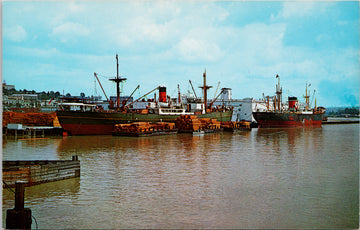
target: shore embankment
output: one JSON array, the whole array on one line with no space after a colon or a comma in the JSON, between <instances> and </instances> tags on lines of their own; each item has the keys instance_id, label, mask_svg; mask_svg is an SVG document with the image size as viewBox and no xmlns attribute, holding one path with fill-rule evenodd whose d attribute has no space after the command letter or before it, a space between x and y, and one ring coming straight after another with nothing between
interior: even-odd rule
<instances>
[{"instance_id":1,"label":"shore embankment","mask_svg":"<svg viewBox=\"0 0 360 230\"><path fill-rule=\"evenodd\" d=\"M328 117L328 119L327 120L322 122L322 124L350 124L359 123L360 121L360 119L359 118L355 118L351 117L353 118L341 117Z\"/></svg>"}]
</instances>

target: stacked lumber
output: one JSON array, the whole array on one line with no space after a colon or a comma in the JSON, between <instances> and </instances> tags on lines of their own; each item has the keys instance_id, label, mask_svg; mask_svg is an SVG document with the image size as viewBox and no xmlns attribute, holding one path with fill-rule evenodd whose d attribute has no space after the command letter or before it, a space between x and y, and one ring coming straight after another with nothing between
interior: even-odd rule
<instances>
[{"instance_id":1,"label":"stacked lumber","mask_svg":"<svg viewBox=\"0 0 360 230\"><path fill-rule=\"evenodd\" d=\"M162 122L158 122L154 124L152 124L148 122L132 122L134 123L126 124L116 124L114 127L113 135L128 136L133 136L152 135L156 135L169 133L178 131L175 128L175 123Z\"/></svg>"},{"instance_id":2,"label":"stacked lumber","mask_svg":"<svg viewBox=\"0 0 360 230\"><path fill-rule=\"evenodd\" d=\"M148 122L132 122L134 123L126 124L116 124L115 127L114 131L121 132L140 132L144 130L146 130L150 128L150 123Z\"/></svg>"},{"instance_id":3,"label":"stacked lumber","mask_svg":"<svg viewBox=\"0 0 360 230\"><path fill-rule=\"evenodd\" d=\"M197 130L202 130L205 128L201 121L198 119L196 115L180 115L175 121L176 127L179 131L180 132L193 132Z\"/></svg>"},{"instance_id":4,"label":"stacked lumber","mask_svg":"<svg viewBox=\"0 0 360 230\"><path fill-rule=\"evenodd\" d=\"M221 127L226 128L234 128L235 122L229 121L225 121L227 122L222 122L221 125Z\"/></svg>"},{"instance_id":5,"label":"stacked lumber","mask_svg":"<svg viewBox=\"0 0 360 230\"><path fill-rule=\"evenodd\" d=\"M175 129L175 123L163 122L158 122L152 125L153 126L155 130L162 130L171 129Z\"/></svg>"},{"instance_id":6,"label":"stacked lumber","mask_svg":"<svg viewBox=\"0 0 360 230\"><path fill-rule=\"evenodd\" d=\"M250 130L251 130L250 123L251 122L245 121L241 121L239 122L238 122L240 127L243 128Z\"/></svg>"},{"instance_id":7,"label":"stacked lumber","mask_svg":"<svg viewBox=\"0 0 360 230\"><path fill-rule=\"evenodd\" d=\"M28 126L53 126L54 121L56 118L56 114L55 112L51 113L31 113L11 112L3 112L3 127L7 127L7 124L11 123L18 124L22 124Z\"/></svg>"},{"instance_id":8,"label":"stacked lumber","mask_svg":"<svg viewBox=\"0 0 360 230\"><path fill-rule=\"evenodd\" d=\"M237 122L231 121L227 121L229 122L223 122L221 123L221 127L226 131L228 131L232 132L236 130L251 130L250 123L251 122L243 121Z\"/></svg>"},{"instance_id":9,"label":"stacked lumber","mask_svg":"<svg viewBox=\"0 0 360 230\"><path fill-rule=\"evenodd\" d=\"M208 126L208 129L214 130L214 129L216 130L221 129L221 122L216 119L210 119L210 121L207 126Z\"/></svg>"},{"instance_id":10,"label":"stacked lumber","mask_svg":"<svg viewBox=\"0 0 360 230\"><path fill-rule=\"evenodd\" d=\"M221 128L221 122L217 121L216 119L206 118L199 118L195 115L180 115L175 121L176 127L179 131L180 132L192 132L200 130L220 130Z\"/></svg>"}]
</instances>

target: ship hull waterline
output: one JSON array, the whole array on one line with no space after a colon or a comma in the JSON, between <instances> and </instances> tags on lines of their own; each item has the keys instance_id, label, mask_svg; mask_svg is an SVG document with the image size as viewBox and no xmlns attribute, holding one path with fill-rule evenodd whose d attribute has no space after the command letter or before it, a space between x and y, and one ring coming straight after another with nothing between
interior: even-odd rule
<instances>
[{"instance_id":1,"label":"ship hull waterline","mask_svg":"<svg viewBox=\"0 0 360 230\"><path fill-rule=\"evenodd\" d=\"M69 135L112 135L114 128L114 124L121 124L135 122L175 122L176 118L181 115L169 115L149 114L127 113L101 112L89 112L67 111L57 111L57 115L61 126ZM203 114L196 115L200 118L207 118L216 119L221 122L230 121L232 116L232 111L226 111L224 112L214 112Z\"/></svg>"},{"instance_id":2,"label":"ship hull waterline","mask_svg":"<svg viewBox=\"0 0 360 230\"><path fill-rule=\"evenodd\" d=\"M323 113L313 114L292 113L268 112L253 112L253 115L259 126L259 128L277 128L300 127L322 127Z\"/></svg>"}]
</instances>

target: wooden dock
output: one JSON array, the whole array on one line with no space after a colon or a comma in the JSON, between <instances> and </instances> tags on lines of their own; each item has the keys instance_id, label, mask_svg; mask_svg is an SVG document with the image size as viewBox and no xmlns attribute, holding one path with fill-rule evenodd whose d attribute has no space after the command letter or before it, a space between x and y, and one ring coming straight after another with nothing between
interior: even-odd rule
<instances>
[{"instance_id":1,"label":"wooden dock","mask_svg":"<svg viewBox=\"0 0 360 230\"><path fill-rule=\"evenodd\" d=\"M15 186L15 181L24 181L26 186L31 186L44 183L61 180L78 177L80 177L80 161L78 160L78 156L73 156L71 160L46 160L16 161L3 161L3 187L7 186L11 187Z\"/></svg>"},{"instance_id":2,"label":"wooden dock","mask_svg":"<svg viewBox=\"0 0 360 230\"><path fill-rule=\"evenodd\" d=\"M8 124L8 125L3 131L3 133L7 136L12 136L16 139L20 137L23 138L35 138L40 136L41 137L45 137L45 135L61 135L62 133L62 128L60 127L46 126L24 126L21 124Z\"/></svg>"}]
</instances>

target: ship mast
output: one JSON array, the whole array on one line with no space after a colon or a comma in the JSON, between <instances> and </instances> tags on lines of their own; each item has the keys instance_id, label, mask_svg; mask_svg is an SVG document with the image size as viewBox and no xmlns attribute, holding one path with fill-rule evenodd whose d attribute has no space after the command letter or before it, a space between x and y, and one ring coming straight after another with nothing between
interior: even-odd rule
<instances>
[{"instance_id":1,"label":"ship mast","mask_svg":"<svg viewBox=\"0 0 360 230\"><path fill-rule=\"evenodd\" d=\"M116 108L119 109L120 105L120 86L119 88L120 82L127 80L126 79L128 78L120 78L119 75L119 69L118 58L118 54L116 54L117 68L117 74L116 78L110 79L108 80L116 82L117 90L117 97Z\"/></svg>"},{"instance_id":2,"label":"ship mast","mask_svg":"<svg viewBox=\"0 0 360 230\"><path fill-rule=\"evenodd\" d=\"M276 87L277 100L278 106L277 104L278 110L281 110L281 106L282 94L282 87L280 85L280 76L278 75L276 75L276 78L278 78L278 83Z\"/></svg>"},{"instance_id":3,"label":"ship mast","mask_svg":"<svg viewBox=\"0 0 360 230\"><path fill-rule=\"evenodd\" d=\"M205 71L203 74L203 86L199 87L199 88L203 89L204 101L204 105L205 111L206 113L207 105L207 90L213 87L211 86L206 85L206 68Z\"/></svg>"},{"instance_id":4,"label":"ship mast","mask_svg":"<svg viewBox=\"0 0 360 230\"><path fill-rule=\"evenodd\" d=\"M177 85L178 89L178 103L181 103L181 96L180 91L179 84Z\"/></svg>"},{"instance_id":5,"label":"ship mast","mask_svg":"<svg viewBox=\"0 0 360 230\"><path fill-rule=\"evenodd\" d=\"M310 88L311 84L308 85L307 81L306 83L306 92L305 96L302 96L305 98L306 110L308 110L309 106L310 91L309 94L308 96L308 90L307 90L309 85Z\"/></svg>"}]
</instances>

